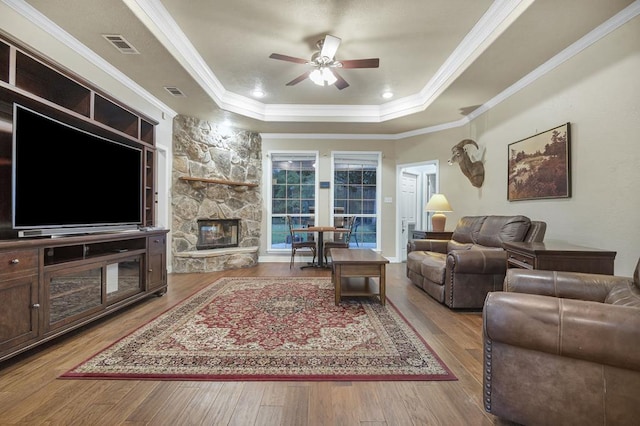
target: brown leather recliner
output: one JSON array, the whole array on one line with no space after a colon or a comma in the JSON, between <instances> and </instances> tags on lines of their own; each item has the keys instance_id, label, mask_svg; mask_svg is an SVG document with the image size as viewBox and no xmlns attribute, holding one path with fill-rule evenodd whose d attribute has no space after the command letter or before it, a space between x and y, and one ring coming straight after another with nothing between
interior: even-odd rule
<instances>
[{"instance_id":1,"label":"brown leather recliner","mask_svg":"<svg viewBox=\"0 0 640 426\"><path fill-rule=\"evenodd\" d=\"M408 241L406 274L411 281L435 299L451 308L465 308L482 309L487 292L501 289L507 269L506 252L502 247L503 242L523 241L532 242L542 241L546 230L546 222L532 221L527 216L491 216L466 216L459 220L450 240L439 240L421 239Z\"/></svg>"},{"instance_id":2,"label":"brown leather recliner","mask_svg":"<svg viewBox=\"0 0 640 426\"><path fill-rule=\"evenodd\" d=\"M508 269L503 292L492 292L488 294L483 310L484 368L483 403L486 411L504 419L527 425L637 425L640 419L640 260L633 278L581 273Z\"/></svg>"}]
</instances>

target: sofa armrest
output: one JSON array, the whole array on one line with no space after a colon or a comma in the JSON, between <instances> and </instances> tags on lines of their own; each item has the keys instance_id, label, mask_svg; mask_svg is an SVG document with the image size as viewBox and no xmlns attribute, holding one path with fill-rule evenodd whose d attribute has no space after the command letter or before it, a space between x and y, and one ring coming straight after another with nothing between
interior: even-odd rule
<instances>
[{"instance_id":1,"label":"sofa armrest","mask_svg":"<svg viewBox=\"0 0 640 426\"><path fill-rule=\"evenodd\" d=\"M504 274L506 271L506 252L503 250L490 249L484 250L453 250L448 253L447 260L447 268L456 273L491 274Z\"/></svg>"},{"instance_id":2,"label":"sofa armrest","mask_svg":"<svg viewBox=\"0 0 640 426\"><path fill-rule=\"evenodd\" d=\"M616 367L640 371L640 353L637 349L637 345L640 340L640 309L634 307L620 306L589 301L575 300L529 294L500 292L490 292L485 301L483 312L483 331L485 338L494 343L496 342L546 353L575 358Z\"/></svg>"},{"instance_id":3,"label":"sofa armrest","mask_svg":"<svg viewBox=\"0 0 640 426\"><path fill-rule=\"evenodd\" d=\"M448 240L421 239L415 239L409 241L407 245L407 253L414 251L428 251L442 253L447 253L447 248Z\"/></svg>"},{"instance_id":4,"label":"sofa armrest","mask_svg":"<svg viewBox=\"0 0 640 426\"><path fill-rule=\"evenodd\" d=\"M508 292L526 293L599 302L604 302L611 289L618 285L627 285L631 282L631 278L616 276L560 271L532 270L510 268L506 274L503 289Z\"/></svg>"}]
</instances>

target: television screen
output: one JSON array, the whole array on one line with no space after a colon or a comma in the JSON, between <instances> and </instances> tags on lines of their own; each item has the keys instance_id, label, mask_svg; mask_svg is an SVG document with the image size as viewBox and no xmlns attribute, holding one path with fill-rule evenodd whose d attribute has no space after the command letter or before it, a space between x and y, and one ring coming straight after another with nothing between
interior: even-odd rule
<instances>
[{"instance_id":1,"label":"television screen","mask_svg":"<svg viewBox=\"0 0 640 426\"><path fill-rule=\"evenodd\" d=\"M142 150L86 132L16 104L14 112L12 191L13 203L13 225L16 230L32 229L41 230L60 228L68 229L82 227L137 225L142 224Z\"/></svg>"}]
</instances>

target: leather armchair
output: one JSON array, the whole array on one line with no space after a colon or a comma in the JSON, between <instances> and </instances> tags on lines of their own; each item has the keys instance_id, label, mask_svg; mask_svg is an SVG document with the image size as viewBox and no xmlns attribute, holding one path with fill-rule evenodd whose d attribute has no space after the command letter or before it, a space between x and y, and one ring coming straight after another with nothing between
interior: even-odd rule
<instances>
[{"instance_id":1,"label":"leather armchair","mask_svg":"<svg viewBox=\"0 0 640 426\"><path fill-rule=\"evenodd\" d=\"M500 290L506 274L506 253L502 246L504 241L542 241L546 230L546 222L532 221L524 216L516 216L467 216L460 219L453 233L451 240L439 240L421 239L409 241L407 248L407 275L413 283L435 299L451 308L463 308L482 309L488 291Z\"/></svg>"},{"instance_id":2,"label":"leather armchair","mask_svg":"<svg viewBox=\"0 0 640 426\"><path fill-rule=\"evenodd\" d=\"M486 411L504 419L527 425L548 424L577 425L637 425L640 417L640 260L633 278L582 273L509 269L505 279L503 292L492 292L487 295L483 311L484 369L483 403Z\"/></svg>"}]
</instances>

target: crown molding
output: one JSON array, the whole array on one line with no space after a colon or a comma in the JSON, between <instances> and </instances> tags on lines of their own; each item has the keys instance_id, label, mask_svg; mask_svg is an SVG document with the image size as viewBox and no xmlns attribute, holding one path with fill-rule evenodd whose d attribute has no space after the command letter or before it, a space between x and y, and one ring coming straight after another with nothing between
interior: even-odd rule
<instances>
[{"instance_id":1,"label":"crown molding","mask_svg":"<svg viewBox=\"0 0 640 426\"><path fill-rule=\"evenodd\" d=\"M92 64L103 70L131 90L138 96L172 118L178 113L152 95L128 77L61 28L43 15L29 4L21 0L3 0L1 1L38 27L49 34Z\"/></svg>"},{"instance_id":2,"label":"crown molding","mask_svg":"<svg viewBox=\"0 0 640 426\"><path fill-rule=\"evenodd\" d=\"M624 9L569 46L552 58L494 97L465 117L456 121L395 134L377 135L368 135L356 134L352 135L340 134L261 134L262 138L269 139L275 138L284 139L373 139L398 140L425 134L433 133L453 128L464 126L545 75L623 25L640 14L640 0L636 0Z\"/></svg>"},{"instance_id":3,"label":"crown molding","mask_svg":"<svg viewBox=\"0 0 640 426\"><path fill-rule=\"evenodd\" d=\"M220 108L252 118L270 122L383 122L415 113L425 109L535 0L496 0L485 13L441 67L436 74L419 93L381 105L311 105L265 104L250 98L226 90L222 84L205 62L166 9L159 0L122 0L165 47Z\"/></svg>"},{"instance_id":4,"label":"crown molding","mask_svg":"<svg viewBox=\"0 0 640 426\"><path fill-rule=\"evenodd\" d=\"M309 105L265 104L226 90L158 0L123 0L125 3L203 88L212 99L223 109L259 120L278 122L382 122L424 110L445 88L531 4L533 0L512 1L508 0L497 0L478 22L434 76L419 93L380 105ZM396 134L262 134L262 138L297 139L361 139L397 140L463 126L535 81L640 14L640 0L636 0L630 5L499 94L465 117L456 121ZM144 100L173 118L178 114L24 1L20 0L0 0L4 3L94 65L104 70Z\"/></svg>"}]
</instances>

